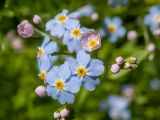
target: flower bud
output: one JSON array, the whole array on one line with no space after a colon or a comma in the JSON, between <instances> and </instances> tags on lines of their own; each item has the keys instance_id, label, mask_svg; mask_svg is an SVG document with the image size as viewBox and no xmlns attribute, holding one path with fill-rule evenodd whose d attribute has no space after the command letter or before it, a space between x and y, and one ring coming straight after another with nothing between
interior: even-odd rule
<instances>
[{"instance_id":1,"label":"flower bud","mask_svg":"<svg viewBox=\"0 0 160 120\"><path fill-rule=\"evenodd\" d=\"M137 62L137 58L134 57L130 57L129 60L130 63L133 64Z\"/></svg>"},{"instance_id":2,"label":"flower bud","mask_svg":"<svg viewBox=\"0 0 160 120\"><path fill-rule=\"evenodd\" d=\"M137 32L133 30L131 31L129 31L127 35L128 40L131 41L135 40L137 37Z\"/></svg>"},{"instance_id":3,"label":"flower bud","mask_svg":"<svg viewBox=\"0 0 160 120\"><path fill-rule=\"evenodd\" d=\"M26 38L31 37L32 36L34 32L34 28L33 28L32 24L31 24L27 21L22 21L18 26L18 32L21 37Z\"/></svg>"},{"instance_id":4,"label":"flower bud","mask_svg":"<svg viewBox=\"0 0 160 120\"><path fill-rule=\"evenodd\" d=\"M116 63L120 65L124 63L124 61L123 57L120 56L115 59Z\"/></svg>"},{"instance_id":5,"label":"flower bud","mask_svg":"<svg viewBox=\"0 0 160 120\"><path fill-rule=\"evenodd\" d=\"M120 70L120 66L117 64L113 64L111 67L111 72L115 74L119 72Z\"/></svg>"},{"instance_id":6,"label":"flower bud","mask_svg":"<svg viewBox=\"0 0 160 120\"><path fill-rule=\"evenodd\" d=\"M35 90L35 92L38 96L43 97L46 95L46 88L45 87L41 85L42 86L38 86Z\"/></svg>"},{"instance_id":7,"label":"flower bud","mask_svg":"<svg viewBox=\"0 0 160 120\"><path fill-rule=\"evenodd\" d=\"M131 64L131 68L133 69L135 69L139 66L136 64Z\"/></svg>"},{"instance_id":8,"label":"flower bud","mask_svg":"<svg viewBox=\"0 0 160 120\"><path fill-rule=\"evenodd\" d=\"M125 62L124 67L124 68L128 69L131 68L131 64L127 62Z\"/></svg>"},{"instance_id":9,"label":"flower bud","mask_svg":"<svg viewBox=\"0 0 160 120\"><path fill-rule=\"evenodd\" d=\"M159 36L160 34L160 29L157 29L153 31L153 33L155 36Z\"/></svg>"},{"instance_id":10,"label":"flower bud","mask_svg":"<svg viewBox=\"0 0 160 120\"><path fill-rule=\"evenodd\" d=\"M38 24L41 22L41 17L37 15L34 15L33 19L33 23Z\"/></svg>"},{"instance_id":11,"label":"flower bud","mask_svg":"<svg viewBox=\"0 0 160 120\"><path fill-rule=\"evenodd\" d=\"M54 112L53 116L55 120L56 119L60 118L60 116L61 116L59 112Z\"/></svg>"},{"instance_id":12,"label":"flower bud","mask_svg":"<svg viewBox=\"0 0 160 120\"><path fill-rule=\"evenodd\" d=\"M94 31L90 31L88 32L82 36L82 40L81 44L83 49L89 52L90 52L97 49L101 46L101 38L99 34Z\"/></svg>"},{"instance_id":13,"label":"flower bud","mask_svg":"<svg viewBox=\"0 0 160 120\"><path fill-rule=\"evenodd\" d=\"M95 12L91 15L91 20L95 22L96 21L99 19L99 14Z\"/></svg>"},{"instance_id":14,"label":"flower bud","mask_svg":"<svg viewBox=\"0 0 160 120\"><path fill-rule=\"evenodd\" d=\"M63 118L67 117L69 114L69 109L68 111L65 107L64 109L60 111L60 116Z\"/></svg>"},{"instance_id":15,"label":"flower bud","mask_svg":"<svg viewBox=\"0 0 160 120\"><path fill-rule=\"evenodd\" d=\"M147 46L147 50L150 52L153 52L156 48L155 44L151 43Z\"/></svg>"}]
</instances>

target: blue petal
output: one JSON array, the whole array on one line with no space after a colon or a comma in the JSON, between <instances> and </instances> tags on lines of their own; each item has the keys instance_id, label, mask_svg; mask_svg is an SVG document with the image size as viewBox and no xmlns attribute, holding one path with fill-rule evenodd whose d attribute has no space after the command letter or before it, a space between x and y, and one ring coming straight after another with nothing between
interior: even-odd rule
<instances>
[{"instance_id":1,"label":"blue petal","mask_svg":"<svg viewBox=\"0 0 160 120\"><path fill-rule=\"evenodd\" d=\"M57 99L58 92L57 91L54 87L48 85L46 89L47 95L52 97L53 99Z\"/></svg>"},{"instance_id":2,"label":"blue petal","mask_svg":"<svg viewBox=\"0 0 160 120\"><path fill-rule=\"evenodd\" d=\"M74 95L71 93L67 92L63 90L59 91L58 101L59 100L61 104L66 104L64 103L72 104L74 101Z\"/></svg>"},{"instance_id":3,"label":"blue petal","mask_svg":"<svg viewBox=\"0 0 160 120\"><path fill-rule=\"evenodd\" d=\"M77 93L80 89L81 84L81 80L75 76L72 76L68 82L66 83L65 90L70 92L73 93Z\"/></svg>"},{"instance_id":4,"label":"blue petal","mask_svg":"<svg viewBox=\"0 0 160 120\"><path fill-rule=\"evenodd\" d=\"M117 35L113 34L108 38L110 42L116 42L118 39Z\"/></svg>"},{"instance_id":5,"label":"blue petal","mask_svg":"<svg viewBox=\"0 0 160 120\"><path fill-rule=\"evenodd\" d=\"M121 25L122 23L121 19L118 17L114 17L112 21L113 23L117 25L117 27Z\"/></svg>"},{"instance_id":6,"label":"blue petal","mask_svg":"<svg viewBox=\"0 0 160 120\"><path fill-rule=\"evenodd\" d=\"M47 54L52 54L54 52L58 51L58 47L56 42L52 41L53 42L50 42L46 45L44 49Z\"/></svg>"},{"instance_id":7,"label":"blue petal","mask_svg":"<svg viewBox=\"0 0 160 120\"><path fill-rule=\"evenodd\" d=\"M148 25L151 23L151 15L147 15L148 16L145 16L144 22L147 26Z\"/></svg>"},{"instance_id":8,"label":"blue petal","mask_svg":"<svg viewBox=\"0 0 160 120\"><path fill-rule=\"evenodd\" d=\"M108 25L112 23L112 20L110 18L106 17L104 20L105 25Z\"/></svg>"},{"instance_id":9,"label":"blue petal","mask_svg":"<svg viewBox=\"0 0 160 120\"><path fill-rule=\"evenodd\" d=\"M54 29L52 29L50 34L54 36L61 37L64 35L65 29L62 24L57 24L57 25L52 28Z\"/></svg>"},{"instance_id":10,"label":"blue petal","mask_svg":"<svg viewBox=\"0 0 160 120\"><path fill-rule=\"evenodd\" d=\"M71 13L67 16L70 18L78 18L80 14L79 12L74 12L72 13Z\"/></svg>"},{"instance_id":11,"label":"blue petal","mask_svg":"<svg viewBox=\"0 0 160 120\"><path fill-rule=\"evenodd\" d=\"M87 90L91 91L95 90L96 87L99 83L99 79L97 78L92 78L88 76L87 75L84 79L84 81L83 85Z\"/></svg>"},{"instance_id":12,"label":"blue petal","mask_svg":"<svg viewBox=\"0 0 160 120\"><path fill-rule=\"evenodd\" d=\"M76 69L78 66L78 64L74 58L70 57L68 57L66 61L69 63L69 66L72 72L72 74L76 74Z\"/></svg>"},{"instance_id":13,"label":"blue petal","mask_svg":"<svg viewBox=\"0 0 160 120\"><path fill-rule=\"evenodd\" d=\"M86 53L84 50L79 50L81 51L78 51L76 59L79 65L81 65L85 67L87 66L90 61L90 54Z\"/></svg>"},{"instance_id":14,"label":"blue petal","mask_svg":"<svg viewBox=\"0 0 160 120\"><path fill-rule=\"evenodd\" d=\"M68 19L64 24L65 28L67 29L71 29L75 28L79 25L79 21L75 19Z\"/></svg>"},{"instance_id":15,"label":"blue petal","mask_svg":"<svg viewBox=\"0 0 160 120\"><path fill-rule=\"evenodd\" d=\"M153 6L152 8L151 6L150 13L156 13L160 12L160 10L158 6Z\"/></svg>"},{"instance_id":16,"label":"blue petal","mask_svg":"<svg viewBox=\"0 0 160 120\"><path fill-rule=\"evenodd\" d=\"M48 55L44 55L42 58L38 58L40 62L39 63L39 67L41 71L46 71L47 72L50 68L52 65L52 61Z\"/></svg>"},{"instance_id":17,"label":"blue petal","mask_svg":"<svg viewBox=\"0 0 160 120\"><path fill-rule=\"evenodd\" d=\"M126 31L127 30L123 27L119 27L116 32L116 35L121 38L125 35Z\"/></svg>"},{"instance_id":18,"label":"blue petal","mask_svg":"<svg viewBox=\"0 0 160 120\"><path fill-rule=\"evenodd\" d=\"M70 40L67 44L68 50L71 52L75 51L76 52L80 50L81 48L81 41L77 39L74 39Z\"/></svg>"},{"instance_id":19,"label":"blue petal","mask_svg":"<svg viewBox=\"0 0 160 120\"><path fill-rule=\"evenodd\" d=\"M54 70L54 67L47 73L46 78L46 82L50 85L52 86L56 81L56 80L60 78L58 76L56 70Z\"/></svg>"},{"instance_id":20,"label":"blue petal","mask_svg":"<svg viewBox=\"0 0 160 120\"><path fill-rule=\"evenodd\" d=\"M67 45L71 38L71 34L69 30L68 30L64 33L63 42L66 46Z\"/></svg>"},{"instance_id":21,"label":"blue petal","mask_svg":"<svg viewBox=\"0 0 160 120\"><path fill-rule=\"evenodd\" d=\"M47 36L46 35L41 45L41 48L45 48L43 47L48 44L49 40L49 37Z\"/></svg>"},{"instance_id":22,"label":"blue petal","mask_svg":"<svg viewBox=\"0 0 160 120\"><path fill-rule=\"evenodd\" d=\"M104 67L103 62L97 59L95 59L91 60L91 61L87 70L88 70L87 74L90 76L98 76L102 74L103 74L104 70Z\"/></svg>"},{"instance_id":23,"label":"blue petal","mask_svg":"<svg viewBox=\"0 0 160 120\"><path fill-rule=\"evenodd\" d=\"M103 38L106 34L106 32L102 27L99 31L100 34Z\"/></svg>"},{"instance_id":24,"label":"blue petal","mask_svg":"<svg viewBox=\"0 0 160 120\"><path fill-rule=\"evenodd\" d=\"M66 62L60 66L59 65L59 69L58 74L61 79L62 77L62 80L66 81L71 75L71 70L70 70L68 62Z\"/></svg>"},{"instance_id":25,"label":"blue petal","mask_svg":"<svg viewBox=\"0 0 160 120\"><path fill-rule=\"evenodd\" d=\"M55 25L57 24L55 20L52 20L48 21L45 25L47 31L52 30Z\"/></svg>"}]
</instances>

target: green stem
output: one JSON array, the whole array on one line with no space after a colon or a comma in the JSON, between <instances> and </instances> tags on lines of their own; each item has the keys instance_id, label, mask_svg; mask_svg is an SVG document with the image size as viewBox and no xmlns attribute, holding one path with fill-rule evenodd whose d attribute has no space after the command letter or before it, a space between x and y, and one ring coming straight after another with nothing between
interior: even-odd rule
<instances>
[{"instance_id":1,"label":"green stem","mask_svg":"<svg viewBox=\"0 0 160 120\"><path fill-rule=\"evenodd\" d=\"M143 26L143 33L146 46L147 44L148 46L148 44L150 40L146 26Z\"/></svg>"}]
</instances>

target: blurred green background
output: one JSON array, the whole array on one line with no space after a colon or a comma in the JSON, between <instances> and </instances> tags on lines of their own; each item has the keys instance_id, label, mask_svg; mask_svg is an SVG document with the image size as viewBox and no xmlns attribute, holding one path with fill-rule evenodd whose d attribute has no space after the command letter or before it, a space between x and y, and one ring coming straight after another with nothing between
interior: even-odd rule
<instances>
[{"instance_id":1,"label":"blurred green background","mask_svg":"<svg viewBox=\"0 0 160 120\"><path fill-rule=\"evenodd\" d=\"M43 38L38 35L28 39L19 38L17 32L17 26L22 20L26 19L31 22L34 15L37 14L42 17L43 23L53 18L58 13L65 8L72 12L83 6L90 4L95 5L95 10L99 15L98 21L94 22L88 17L81 18L81 25L86 27L93 28L97 30L101 27L104 17L109 16L120 16L123 21L123 25L126 27L127 31L133 29L138 32L138 39L133 42L129 42L126 36L118 41L117 43L111 43L105 38L102 39L102 47L94 52L92 53L93 58L98 58L103 60L110 64L114 62L114 59L118 56L129 57L133 56L139 58L139 64L137 70L122 70L119 74L114 75L109 72L110 66L106 66L106 71L100 78L101 82L95 91L89 92L83 89L76 96L75 103L71 106L75 112L73 120L108 120L112 119L108 115L107 111L99 111L99 105L101 101L111 94L122 95L120 90L123 85L133 85L135 88L135 96L129 107L131 114L131 120L160 120L160 89L156 90L153 90L150 85L151 80L160 78L160 59L159 55L160 51L160 37L154 37L148 29L143 24L143 19L152 5L160 5L160 0L129 0L128 4L123 7L113 8L109 6L107 0L34 0L1 0L0 3L0 120L49 120L53 119L52 115L61 105L56 101L48 97L41 98L35 95L34 91L37 86L44 83L38 78L38 68L35 53ZM145 34L149 35L149 42L155 43L157 50L153 53L149 53L146 49ZM13 42L13 39L20 39L21 46L15 47L17 44ZM154 54L154 59L151 61L148 60L148 55Z\"/></svg>"}]
</instances>

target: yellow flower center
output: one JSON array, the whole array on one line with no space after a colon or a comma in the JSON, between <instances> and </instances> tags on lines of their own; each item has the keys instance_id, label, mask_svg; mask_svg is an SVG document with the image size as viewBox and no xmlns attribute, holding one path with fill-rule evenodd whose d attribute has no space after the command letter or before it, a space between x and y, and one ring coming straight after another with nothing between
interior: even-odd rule
<instances>
[{"instance_id":1,"label":"yellow flower center","mask_svg":"<svg viewBox=\"0 0 160 120\"><path fill-rule=\"evenodd\" d=\"M76 38L80 37L81 33L80 29L76 28L72 30L71 35L75 38Z\"/></svg>"},{"instance_id":2,"label":"yellow flower center","mask_svg":"<svg viewBox=\"0 0 160 120\"><path fill-rule=\"evenodd\" d=\"M64 89L64 82L61 80L57 80L55 84L56 89L60 90Z\"/></svg>"},{"instance_id":3,"label":"yellow flower center","mask_svg":"<svg viewBox=\"0 0 160 120\"><path fill-rule=\"evenodd\" d=\"M45 71L41 71L40 76L42 80L45 80L46 78L46 72Z\"/></svg>"},{"instance_id":4,"label":"yellow flower center","mask_svg":"<svg viewBox=\"0 0 160 120\"><path fill-rule=\"evenodd\" d=\"M88 46L91 50L92 49L98 44L96 40L94 39L93 39L88 42Z\"/></svg>"},{"instance_id":5,"label":"yellow flower center","mask_svg":"<svg viewBox=\"0 0 160 120\"><path fill-rule=\"evenodd\" d=\"M77 69L77 73L79 77L85 77L87 73L87 69L84 67L78 67Z\"/></svg>"},{"instance_id":6,"label":"yellow flower center","mask_svg":"<svg viewBox=\"0 0 160 120\"><path fill-rule=\"evenodd\" d=\"M44 50L41 48L40 47L37 53L37 55L38 57L42 57L44 53Z\"/></svg>"},{"instance_id":7,"label":"yellow flower center","mask_svg":"<svg viewBox=\"0 0 160 120\"><path fill-rule=\"evenodd\" d=\"M59 23L63 23L63 22L67 21L68 17L67 19L67 16L61 15L63 16L59 16L57 19L58 24Z\"/></svg>"},{"instance_id":8,"label":"yellow flower center","mask_svg":"<svg viewBox=\"0 0 160 120\"><path fill-rule=\"evenodd\" d=\"M108 31L112 33L116 31L116 26L114 25L109 25L107 29L108 29Z\"/></svg>"}]
</instances>

